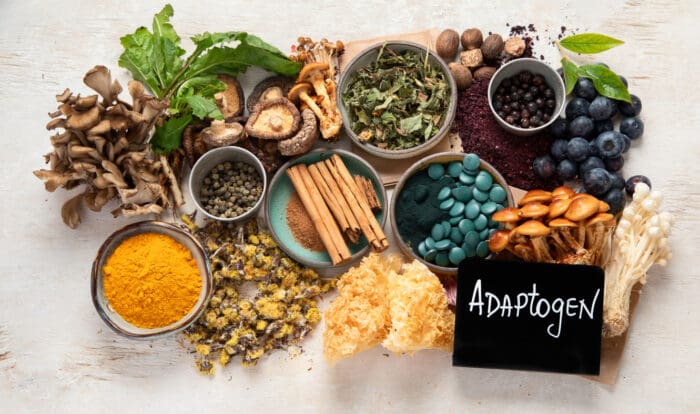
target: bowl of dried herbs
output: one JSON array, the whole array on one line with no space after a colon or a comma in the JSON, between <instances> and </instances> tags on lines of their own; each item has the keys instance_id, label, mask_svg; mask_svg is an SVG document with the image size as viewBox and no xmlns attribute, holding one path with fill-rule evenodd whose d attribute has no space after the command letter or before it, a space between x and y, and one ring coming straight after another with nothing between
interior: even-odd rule
<instances>
[{"instance_id":1,"label":"bowl of dried herbs","mask_svg":"<svg viewBox=\"0 0 700 414\"><path fill-rule=\"evenodd\" d=\"M367 48L352 59L341 74L337 97L346 133L357 146L379 157L394 159L409 158L428 151L447 135L456 112L457 94L455 83L445 62L426 47L416 43L401 41L387 41Z\"/></svg>"}]
</instances>

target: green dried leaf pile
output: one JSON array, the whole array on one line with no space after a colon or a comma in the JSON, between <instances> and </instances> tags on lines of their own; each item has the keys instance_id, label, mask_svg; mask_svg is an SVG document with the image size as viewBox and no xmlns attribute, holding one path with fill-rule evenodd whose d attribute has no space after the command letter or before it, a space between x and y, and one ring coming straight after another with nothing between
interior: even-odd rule
<instances>
[{"instance_id":1,"label":"green dried leaf pile","mask_svg":"<svg viewBox=\"0 0 700 414\"><path fill-rule=\"evenodd\" d=\"M129 70L134 78L144 83L156 97L170 100L170 118L158 127L150 142L155 151L167 153L180 147L183 129L195 119L221 119L222 115L214 102L214 94L225 89L225 84L217 79L217 74L225 74L235 77L244 72L252 65L286 76L296 76L302 67L301 63L291 61L280 51L254 35L236 31L216 33L207 32L191 37L196 49L185 58L186 51L180 46L180 39L169 20L173 15L173 8L169 4L153 17L151 32L145 27L138 28L134 33L123 36L120 40L124 50L119 59L119 65Z\"/></svg>"},{"instance_id":2,"label":"green dried leaf pile","mask_svg":"<svg viewBox=\"0 0 700 414\"><path fill-rule=\"evenodd\" d=\"M383 46L374 62L356 72L353 76L346 91L341 96L350 116L352 129L361 140L383 149L394 150L408 149L419 145L427 141L436 134L440 128L449 104L450 87L445 73L427 62L427 57L410 50L398 52Z\"/></svg>"}]
</instances>

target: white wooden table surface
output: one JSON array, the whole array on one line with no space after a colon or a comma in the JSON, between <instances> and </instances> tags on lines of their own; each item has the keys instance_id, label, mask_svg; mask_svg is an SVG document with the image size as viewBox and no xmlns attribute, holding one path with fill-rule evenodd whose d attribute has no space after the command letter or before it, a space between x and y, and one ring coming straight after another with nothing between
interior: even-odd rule
<instances>
[{"instance_id":1,"label":"white wooden table surface","mask_svg":"<svg viewBox=\"0 0 700 414\"><path fill-rule=\"evenodd\" d=\"M700 412L700 322L697 305L700 301L699 219L700 197L700 120L697 22L700 17L698 2L661 0L591 2L415 0L367 1L244 2L240 1L198 2L174 1L174 26L183 38L204 31L243 30L253 32L286 51L298 35L348 40L433 28L479 28L506 34L506 24L534 24L541 34L536 50L555 63L558 54L549 43L562 27L603 32L625 40L625 45L600 57L629 79L632 91L644 101L645 136L630 150L624 170L626 175L645 174L666 196L665 207L677 216L671 240L674 257L667 268L653 268L634 319L617 385L605 386L577 376L481 369L451 368L451 355L435 351L421 352L412 357L384 356L381 348L372 349L329 369L321 357L321 325L304 343L305 353L295 359L280 351L264 358L256 368L241 368L236 361L212 378L199 376L192 358L174 338L151 342L130 342L107 330L93 308L89 294L89 277L92 258L104 238L127 221L113 219L108 212L86 214L78 230L67 229L60 220L60 206L70 195L62 190L50 195L30 172L43 166L43 154L50 150L46 113L55 109L54 95L66 87L87 93L81 81L84 72L96 64L105 64L124 82L128 74L117 66L120 36L149 23L163 3L149 1L77 1L1 0L0 5L0 112L3 124L0 140L1 245L0 280L0 413L49 412L294 412ZM247 88L262 74L253 72L242 77Z\"/></svg>"}]
</instances>

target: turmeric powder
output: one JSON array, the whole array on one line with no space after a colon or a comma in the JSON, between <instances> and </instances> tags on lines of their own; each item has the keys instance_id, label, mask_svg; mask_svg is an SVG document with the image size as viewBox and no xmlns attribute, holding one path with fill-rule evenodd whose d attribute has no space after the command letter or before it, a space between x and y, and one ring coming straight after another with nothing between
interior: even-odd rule
<instances>
[{"instance_id":1,"label":"turmeric powder","mask_svg":"<svg viewBox=\"0 0 700 414\"><path fill-rule=\"evenodd\" d=\"M195 305L198 300L202 286L202 282L196 261L186 247L169 236L153 233L146 233L126 239L116 248L103 267L103 280L104 292L110 306L129 323L138 327L149 329L166 326L183 318Z\"/></svg>"}]
</instances>

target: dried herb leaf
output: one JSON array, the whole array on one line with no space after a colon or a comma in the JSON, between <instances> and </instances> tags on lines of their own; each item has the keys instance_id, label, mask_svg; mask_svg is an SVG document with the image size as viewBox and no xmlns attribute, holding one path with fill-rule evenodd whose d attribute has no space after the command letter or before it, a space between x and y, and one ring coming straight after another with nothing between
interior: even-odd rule
<instances>
[{"instance_id":1,"label":"dried herb leaf","mask_svg":"<svg viewBox=\"0 0 700 414\"><path fill-rule=\"evenodd\" d=\"M622 82L617 74L608 68L601 65L593 64L591 65L583 65L578 68L578 72L580 76L591 79L597 92L601 95L614 99L627 102L631 102L631 98L626 86Z\"/></svg>"},{"instance_id":2,"label":"dried herb leaf","mask_svg":"<svg viewBox=\"0 0 700 414\"><path fill-rule=\"evenodd\" d=\"M561 46L575 53L588 54L593 54L602 52L623 44L624 42L606 35L595 33L583 33L566 37L559 42Z\"/></svg>"},{"instance_id":3,"label":"dried herb leaf","mask_svg":"<svg viewBox=\"0 0 700 414\"><path fill-rule=\"evenodd\" d=\"M578 68L575 64L565 57L561 61L565 84L566 90L566 95L568 95L572 92L577 81L578 75Z\"/></svg>"},{"instance_id":4,"label":"dried herb leaf","mask_svg":"<svg viewBox=\"0 0 700 414\"><path fill-rule=\"evenodd\" d=\"M381 148L392 150L408 149L426 142L438 132L449 102L449 85L445 75L441 70L426 63L427 56L409 50L400 52L396 52L390 48L382 47L375 61L355 73L342 97L350 115L352 128L363 142L367 142Z\"/></svg>"}]
</instances>

